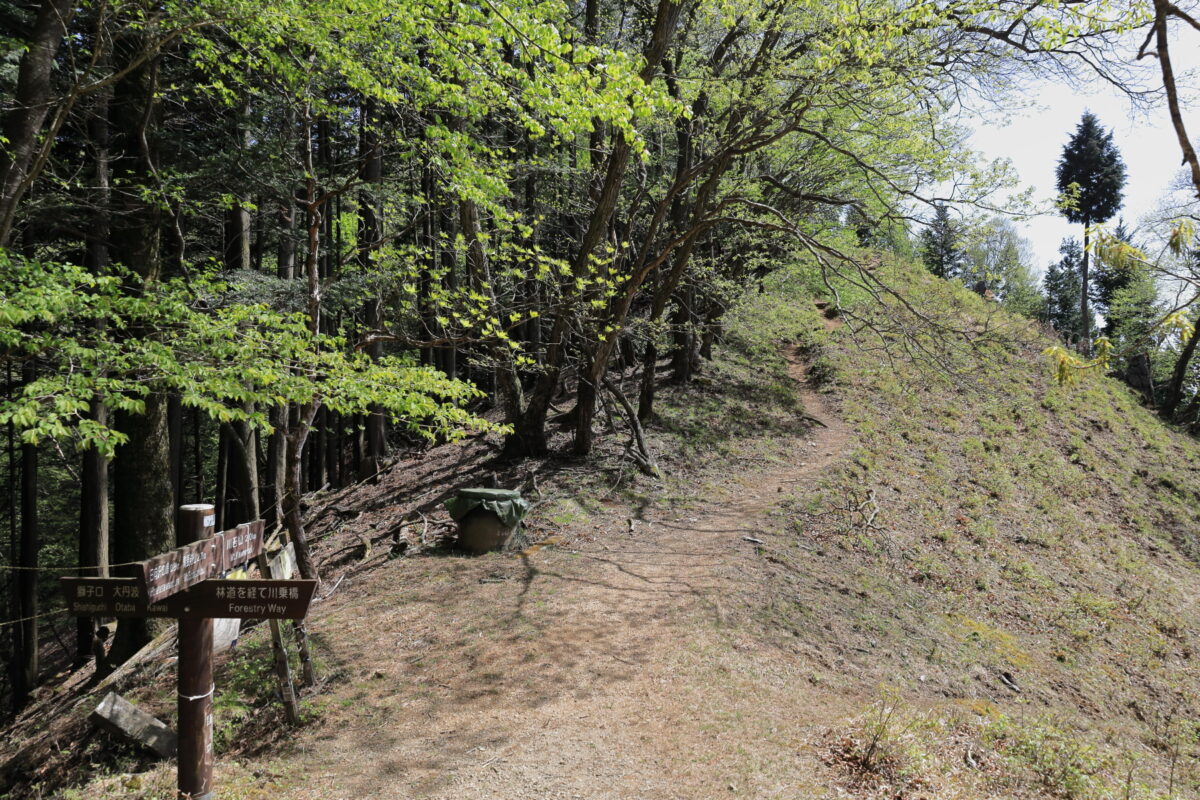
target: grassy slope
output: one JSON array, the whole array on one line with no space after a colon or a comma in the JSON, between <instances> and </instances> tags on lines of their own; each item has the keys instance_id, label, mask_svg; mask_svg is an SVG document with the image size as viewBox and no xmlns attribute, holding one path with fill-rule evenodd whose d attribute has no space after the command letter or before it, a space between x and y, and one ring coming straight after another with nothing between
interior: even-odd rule
<instances>
[{"instance_id":1,"label":"grassy slope","mask_svg":"<svg viewBox=\"0 0 1200 800\"><path fill-rule=\"evenodd\" d=\"M870 770L919 792L930 781L950 792L1106 797L1200 796L1196 769L1198 671L1196 602L1200 545L1200 444L1163 426L1117 381L1092 375L1072 386L1056 386L1037 330L968 292L898 265L882 265L877 273L912 299L928 321L966 331L965 336L928 334L897 302L849 304L861 317L831 336L815 323L802 273L781 273L768 293L747 299L731 319L731 348L716 369L717 383L742 383L744 392L712 392L708 404L733 404L731 419L764 423L759 408L779 390L779 370L762 370L778 334L794 335L809 348L859 442L851 459L815 487L802 487L771 541L788 555L776 559L775 602L754 612L764 634L813 660L813 679L859 695L873 685L891 687L831 754L853 770L878 732L887 746L870 754ZM668 415L668 428L685 431L696 413L680 402Z\"/></svg>"}]
</instances>

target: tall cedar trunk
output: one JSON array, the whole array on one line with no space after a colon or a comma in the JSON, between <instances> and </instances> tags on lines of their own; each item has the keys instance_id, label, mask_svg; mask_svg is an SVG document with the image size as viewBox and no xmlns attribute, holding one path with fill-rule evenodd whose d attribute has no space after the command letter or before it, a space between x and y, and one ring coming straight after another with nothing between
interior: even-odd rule
<instances>
[{"instance_id":1,"label":"tall cedar trunk","mask_svg":"<svg viewBox=\"0 0 1200 800\"><path fill-rule=\"evenodd\" d=\"M326 472L328 483L335 489L341 488L341 436L340 431L342 423L340 415L325 408L325 425L323 433L325 441Z\"/></svg>"},{"instance_id":2,"label":"tall cedar trunk","mask_svg":"<svg viewBox=\"0 0 1200 800\"><path fill-rule=\"evenodd\" d=\"M79 561L81 575L108 576L109 550L109 496L108 483L109 459L92 448L83 453L81 460L81 481ZM99 92L88 120L88 137L92 155L93 210L86 241L85 267L94 274L101 274L109 268L108 238L109 234L109 97L107 92ZM93 636L98 621L89 617L78 617L77 621L76 640L77 661L82 662L93 654ZM92 400L89 409L89 419L102 425L108 424L108 409L98 400Z\"/></svg>"},{"instance_id":3,"label":"tall cedar trunk","mask_svg":"<svg viewBox=\"0 0 1200 800\"><path fill-rule=\"evenodd\" d=\"M207 499L206 490L204 458L203 416L199 410L192 410L193 474L193 492L191 498L193 503L202 503Z\"/></svg>"},{"instance_id":4,"label":"tall cedar trunk","mask_svg":"<svg viewBox=\"0 0 1200 800\"><path fill-rule=\"evenodd\" d=\"M146 398L144 415L119 415L118 428L129 440L120 447L114 460L113 479L114 522L113 553L116 562L122 564L149 558L175 547L174 514L172 491L167 467L169 455L166 397L153 393ZM166 621L134 618L120 621L110 657L116 663L121 663L136 652L165 627ZM118 574L133 575L129 569L117 567Z\"/></svg>"},{"instance_id":5,"label":"tall cedar trunk","mask_svg":"<svg viewBox=\"0 0 1200 800\"><path fill-rule=\"evenodd\" d=\"M31 691L37 684L39 667L38 642L37 571L39 558L37 485L38 479L38 449L36 444L25 443L21 445L20 503L21 507L20 539L17 564L21 568L14 577L17 587L16 619L21 620L14 627L13 708L17 710L24 707ZM34 364L28 361L24 369L24 380L28 383L35 379Z\"/></svg>"},{"instance_id":6,"label":"tall cedar trunk","mask_svg":"<svg viewBox=\"0 0 1200 800\"><path fill-rule=\"evenodd\" d=\"M549 406L558 388L566 353L567 338L570 330L573 303L564 302L554 321L547 343L542 369L520 417L515 422L512 433L505 442L505 454L510 456L531 455L544 455L548 450L546 423ZM567 300L571 299L573 284L588 274L595 251L608 233L610 222L618 201L632 146L623 136L618 136L610 153L604 177L589 222L572 262L572 279L566 283ZM643 52L645 64L639 76L647 82L653 79L674 36L683 4L670 0L659 0L650 40Z\"/></svg>"},{"instance_id":7,"label":"tall cedar trunk","mask_svg":"<svg viewBox=\"0 0 1200 800\"><path fill-rule=\"evenodd\" d=\"M359 195L359 244L357 257L360 268L365 272L370 269L373 255L380 245L382 237L381 198L378 193L382 178L382 153L376 123L373 100L363 106L360 130L360 150L363 162L362 177L366 185ZM386 453L387 436L385 416L379 406L373 406L367 415L365 436L367 465L354 465L361 472L376 473ZM377 293L364 302L364 320L369 332L379 331L383 322L383 297ZM383 355L383 341L373 340L367 347L368 356L377 362Z\"/></svg>"},{"instance_id":8,"label":"tall cedar trunk","mask_svg":"<svg viewBox=\"0 0 1200 800\"><path fill-rule=\"evenodd\" d=\"M295 246L294 235L296 210L294 203L286 202L280 204L277 218L279 233L277 252L277 277L283 280L292 280L295 276Z\"/></svg>"},{"instance_id":9,"label":"tall cedar trunk","mask_svg":"<svg viewBox=\"0 0 1200 800\"><path fill-rule=\"evenodd\" d=\"M259 493L257 448L257 433L249 423L239 421L221 424L221 435L225 443L226 487L225 515L222 520L222 527L227 529L259 518L261 507Z\"/></svg>"},{"instance_id":10,"label":"tall cedar trunk","mask_svg":"<svg viewBox=\"0 0 1200 800\"><path fill-rule=\"evenodd\" d=\"M310 433L308 444L308 483L309 491L320 491L326 483L325 439L324 432L327 425L327 416L326 409L320 408L317 412L314 423L313 429Z\"/></svg>"},{"instance_id":11,"label":"tall cedar trunk","mask_svg":"<svg viewBox=\"0 0 1200 800\"><path fill-rule=\"evenodd\" d=\"M158 130L157 58L138 63L114 86L111 108L113 199L110 246L112 259L137 274L147 286L161 277L161 210L156 203L147 202L145 189L153 184L155 149ZM118 427L129 439L117 452L113 468L115 523L114 556L119 563L145 559L175 546L173 491L171 480L167 398L153 392L145 398L145 414L120 416ZM118 663L131 656L167 624L163 620L131 619L121 621L113 646L112 659ZM117 42L114 53L117 69L137 63L144 42L133 36Z\"/></svg>"},{"instance_id":12,"label":"tall cedar trunk","mask_svg":"<svg viewBox=\"0 0 1200 800\"><path fill-rule=\"evenodd\" d=\"M79 553L80 576L108 577L109 525L108 479L109 460L93 447L83 452L81 468L81 487ZM82 662L91 656L93 635L97 621L88 617L79 617L77 623L76 645L77 661ZM107 409L103 403L93 399L89 411L89 419L102 425L107 423Z\"/></svg>"},{"instance_id":13,"label":"tall cedar trunk","mask_svg":"<svg viewBox=\"0 0 1200 800\"><path fill-rule=\"evenodd\" d=\"M249 270L253 268L251 245L252 241L252 221L250 211L242 204L226 210L223 228L223 259L226 270Z\"/></svg>"},{"instance_id":14,"label":"tall cedar trunk","mask_svg":"<svg viewBox=\"0 0 1200 800\"><path fill-rule=\"evenodd\" d=\"M264 214L258 213L253 216L252 229L253 233L251 245L251 266L254 271L261 272L263 268L264 246L266 230L266 220ZM256 208L264 207L263 197L258 196L253 203Z\"/></svg>"},{"instance_id":15,"label":"tall cedar trunk","mask_svg":"<svg viewBox=\"0 0 1200 800\"><path fill-rule=\"evenodd\" d=\"M273 525L282 524L283 520L281 504L283 496L286 464L286 448L285 433L288 423L289 410L286 405L271 409L270 419L273 430L268 440L266 466L266 478L264 482L268 495L265 500L269 508L267 519Z\"/></svg>"},{"instance_id":16,"label":"tall cedar trunk","mask_svg":"<svg viewBox=\"0 0 1200 800\"><path fill-rule=\"evenodd\" d=\"M695 317L692 306L694 302L694 287L688 285L679 295L676 302L676 313L673 320L672 381L678 384L690 382L696 366L696 344Z\"/></svg>"},{"instance_id":17,"label":"tall cedar trunk","mask_svg":"<svg viewBox=\"0 0 1200 800\"><path fill-rule=\"evenodd\" d=\"M0 150L0 247L9 242L21 197L28 187L31 168L47 116L51 108L51 80L55 59L72 18L79 5L69 0L45 0L39 4L37 16L18 67L16 90L0 125L4 146Z\"/></svg>"},{"instance_id":18,"label":"tall cedar trunk","mask_svg":"<svg viewBox=\"0 0 1200 800\"><path fill-rule=\"evenodd\" d=\"M6 504L8 515L8 564L20 564L19 539L18 487L15 426L10 420L6 426L6 451L7 461ZM10 624L5 632L8 648L5 661L10 688L10 702L14 706L10 709L14 714L21 709L16 704L16 695L27 696L28 689L17 689L23 682L23 674L18 667L20 651L20 626ZM4 615L5 619L17 619L20 604L18 583L14 576L7 581L8 592L6 597L7 605ZM13 379L12 364L10 359L6 364L6 398L11 399L14 393L15 384Z\"/></svg>"},{"instance_id":19,"label":"tall cedar trunk","mask_svg":"<svg viewBox=\"0 0 1200 800\"><path fill-rule=\"evenodd\" d=\"M223 257L224 265L227 270L249 270L253 268L252 251L252 220L247 197L238 197L236 203L226 210L223 228ZM250 145L250 135L243 125L243 119L249 114L249 104L244 102L232 117L233 158L240 160L242 152Z\"/></svg>"},{"instance_id":20,"label":"tall cedar trunk","mask_svg":"<svg viewBox=\"0 0 1200 800\"><path fill-rule=\"evenodd\" d=\"M458 265L454 249L450 243L454 231L452 211L445 205L441 203L439 217L441 231L448 241L439 245L441 267L444 272L443 287L449 290L451 294L459 287ZM458 352L457 345L451 342L440 348L440 368L447 377L454 379L458 376ZM445 334L447 329L441 325L438 330Z\"/></svg>"},{"instance_id":21,"label":"tall cedar trunk","mask_svg":"<svg viewBox=\"0 0 1200 800\"><path fill-rule=\"evenodd\" d=\"M425 212L419 226L414 226L412 234L414 243L423 256L426 268L422 269L418 282L418 311L420 322L419 338L434 338L445 332L445 327L437 321L438 314L432 303L432 275L437 249L438 216L432 212L438 205L435 198L433 170L426 164L421 170L420 191ZM420 348L421 365L440 367L443 357L441 348L435 345Z\"/></svg>"},{"instance_id":22,"label":"tall cedar trunk","mask_svg":"<svg viewBox=\"0 0 1200 800\"><path fill-rule=\"evenodd\" d=\"M227 528L226 524L228 500L228 469L229 439L222 426L218 426L218 442L214 481L214 489L216 526L219 531Z\"/></svg>"},{"instance_id":23,"label":"tall cedar trunk","mask_svg":"<svg viewBox=\"0 0 1200 800\"><path fill-rule=\"evenodd\" d=\"M168 418L169 476L172 492L172 505L176 519L175 528L177 536L177 545L184 544L178 537L180 526L179 508L184 504L183 495L184 472L183 413L181 398L173 393L168 396Z\"/></svg>"}]
</instances>

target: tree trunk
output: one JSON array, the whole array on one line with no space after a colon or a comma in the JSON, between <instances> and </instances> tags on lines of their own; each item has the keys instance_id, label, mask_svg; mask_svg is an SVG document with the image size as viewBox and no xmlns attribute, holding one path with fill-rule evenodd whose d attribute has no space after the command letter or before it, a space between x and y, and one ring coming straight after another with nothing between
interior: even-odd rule
<instances>
[{"instance_id":1,"label":"tree trunk","mask_svg":"<svg viewBox=\"0 0 1200 800\"><path fill-rule=\"evenodd\" d=\"M1163 404L1159 411L1163 418L1171 419L1175 413L1182 399L1189 366L1196 352L1197 344L1200 340L1200 331L1196 331L1183 347L1175 363L1170 380L1167 387Z\"/></svg>"},{"instance_id":2,"label":"tree trunk","mask_svg":"<svg viewBox=\"0 0 1200 800\"><path fill-rule=\"evenodd\" d=\"M643 371L639 395L639 402L637 414L639 422L644 424L650 421L655 414L653 409L657 386L657 375L656 375L658 355L657 347L654 341L648 341L643 358Z\"/></svg>"},{"instance_id":3,"label":"tree trunk","mask_svg":"<svg viewBox=\"0 0 1200 800\"><path fill-rule=\"evenodd\" d=\"M295 242L293 238L295 226L295 207L293 203L284 203L279 206L277 221L278 220L279 235L277 253L277 277L283 280L293 280L295 276Z\"/></svg>"},{"instance_id":4,"label":"tree trunk","mask_svg":"<svg viewBox=\"0 0 1200 800\"><path fill-rule=\"evenodd\" d=\"M319 580L304 530L301 502L302 469L305 446L321 404L316 399L299 406L295 411L294 419L290 419L286 434L285 483L281 507L285 523L296 552L297 565L303 578ZM304 267L307 290L307 324L310 334L317 335L321 329L322 290L319 273L322 221L325 199L319 194L311 146L305 146L301 153L306 175L304 201L307 246ZM311 115L306 108L303 127L307 142L311 141Z\"/></svg>"},{"instance_id":5,"label":"tree trunk","mask_svg":"<svg viewBox=\"0 0 1200 800\"><path fill-rule=\"evenodd\" d=\"M17 599L16 616L20 621L14 627L14 659L13 708L20 709L27 703L31 690L37 686L39 667L39 639L37 583L39 556L39 537L37 492L39 459L37 445L26 443L21 445L21 513L20 540L17 565L21 568L14 577L17 585ZM27 384L36 378L32 362L27 362L24 371L24 379Z\"/></svg>"},{"instance_id":6,"label":"tree trunk","mask_svg":"<svg viewBox=\"0 0 1200 800\"><path fill-rule=\"evenodd\" d=\"M227 529L259 518L261 510L258 482L257 433L249 423L243 422L222 423L221 434L225 442L226 488L226 511L222 521L222 528Z\"/></svg>"},{"instance_id":7,"label":"tree trunk","mask_svg":"<svg viewBox=\"0 0 1200 800\"><path fill-rule=\"evenodd\" d=\"M138 63L114 87L111 122L113 162L111 257L138 275L146 287L158 281L162 268L160 255L162 211L156 202L148 202L146 189L154 184L159 105L157 86L157 58ZM130 438L117 452L113 470L115 519L114 556L119 563L143 560L175 546L173 490L171 482L167 397L153 392L146 397L143 415L121 415L119 428ZM167 624L161 620L131 619L121 621L113 644L112 657L117 664L135 653ZM115 52L117 70L136 62L145 48L140 36L117 42Z\"/></svg>"},{"instance_id":8,"label":"tree trunk","mask_svg":"<svg viewBox=\"0 0 1200 800\"><path fill-rule=\"evenodd\" d=\"M80 574L107 577L109 573L109 459L92 448L83 453L81 461L81 485L79 555ZM101 274L109 268L110 258L108 246L110 193L109 188L109 92L99 92L88 119L88 137L93 157L92 161L95 209L88 232L85 254L85 267L94 274ZM81 663L93 655L93 640L98 620L80 616L77 620L76 662ZM90 403L89 419L102 425L108 425L108 409L97 399ZM97 668L103 672L104 665L97 664Z\"/></svg>"},{"instance_id":9,"label":"tree trunk","mask_svg":"<svg viewBox=\"0 0 1200 800\"><path fill-rule=\"evenodd\" d=\"M548 339L542 371L519 418L515 420L513 432L506 440L504 450L507 456L544 455L548 450L545 424L550 402L558 388L566 353L568 336L571 326L573 284L585 276L591 267L592 256L607 234L620 192L633 144L622 136L618 136L614 142L587 229L584 233L572 262L572 276L566 284L564 301L561 310L557 313ZM676 31L682 4L669 0L659 0L650 39L643 51L644 65L639 76L647 83L654 78Z\"/></svg>"},{"instance_id":10,"label":"tree trunk","mask_svg":"<svg viewBox=\"0 0 1200 800\"><path fill-rule=\"evenodd\" d=\"M180 508L183 504L184 472L183 411L181 399L177 394L172 393L168 398L168 422L169 478L172 489L172 507L175 511L176 519L175 528L177 535L180 530ZM184 543L177 539L177 546Z\"/></svg>"},{"instance_id":11,"label":"tree trunk","mask_svg":"<svg viewBox=\"0 0 1200 800\"><path fill-rule=\"evenodd\" d=\"M270 508L268 519L272 525L283 524L282 505L283 491L286 469L286 446L285 433L288 426L289 406L282 406L271 409L270 418L273 429L268 441L265 485L269 493L267 500Z\"/></svg>"},{"instance_id":12,"label":"tree trunk","mask_svg":"<svg viewBox=\"0 0 1200 800\"><path fill-rule=\"evenodd\" d=\"M309 456L308 461L308 483L309 491L320 491L326 484L325 434L328 416L326 408L321 407L317 412L314 423L313 429L310 433L308 445Z\"/></svg>"},{"instance_id":13,"label":"tree trunk","mask_svg":"<svg viewBox=\"0 0 1200 800\"><path fill-rule=\"evenodd\" d=\"M223 426L218 426L218 445L215 471L214 490L216 527L219 531L227 529L226 525L228 501L228 477L229 469L228 465L230 444Z\"/></svg>"},{"instance_id":14,"label":"tree trunk","mask_svg":"<svg viewBox=\"0 0 1200 800\"><path fill-rule=\"evenodd\" d=\"M693 300L693 290L689 285L681 294L676 303L676 310L673 316L671 365L672 373L671 379L673 383L684 384L691 380L695 364L695 343L694 317L691 307Z\"/></svg>"},{"instance_id":15,"label":"tree trunk","mask_svg":"<svg viewBox=\"0 0 1200 800\"><path fill-rule=\"evenodd\" d=\"M594 433L593 426L598 396L597 386L584 374L580 374L577 390L577 400L575 410L575 433L573 447L573 451L576 455L585 456L590 454L594 440ZM589 369L585 371L590 374L594 369Z\"/></svg>"},{"instance_id":16,"label":"tree trunk","mask_svg":"<svg viewBox=\"0 0 1200 800\"><path fill-rule=\"evenodd\" d=\"M452 293L459 287L458 264L453 247L448 244L439 244L441 264L444 274L442 282L444 287ZM440 368L447 377L454 379L458 377L458 348L455 343L451 342L440 348ZM439 215L442 234L448 236L454 232L452 209L444 205ZM436 329L444 335L448 332L444 326L440 326Z\"/></svg>"},{"instance_id":17,"label":"tree trunk","mask_svg":"<svg viewBox=\"0 0 1200 800\"><path fill-rule=\"evenodd\" d=\"M1081 327L1080 352L1085 356L1091 356L1091 316L1089 304L1089 268L1090 260L1089 231L1090 221L1084 220L1084 236L1082 270L1081 272L1082 288L1080 301L1081 317Z\"/></svg>"},{"instance_id":18,"label":"tree trunk","mask_svg":"<svg viewBox=\"0 0 1200 800\"><path fill-rule=\"evenodd\" d=\"M51 82L55 59L78 4L69 0L45 0L39 4L36 20L18 67L16 90L7 107L0 130L4 144L0 149L0 246L7 244L11 237L18 204L28 187L31 169L42 129L51 107Z\"/></svg>"},{"instance_id":19,"label":"tree trunk","mask_svg":"<svg viewBox=\"0 0 1200 800\"><path fill-rule=\"evenodd\" d=\"M365 271L370 268L373 255L380 245L382 237L381 200L378 193L382 178L382 150L375 125L377 124L373 101L368 101L362 109L362 121L360 125L360 151L363 162L362 175L365 187L359 194L359 245L357 255L360 268ZM379 406L373 406L367 415L365 436L367 465L354 465L360 473L366 471L373 475L377 472L386 453L387 438L386 419ZM375 331L381 328L383 321L383 298L377 292L364 303L363 317L368 331ZM383 341L372 341L367 348L368 356L376 362L383 357Z\"/></svg>"},{"instance_id":20,"label":"tree trunk","mask_svg":"<svg viewBox=\"0 0 1200 800\"><path fill-rule=\"evenodd\" d=\"M79 552L80 576L108 577L109 525L108 477L109 460L91 447L82 455ZM81 663L91 656L93 651L92 642L97 620L89 617L80 617L77 621L76 661ZM89 410L89 418L102 425L107 424L107 409L99 400L93 400Z\"/></svg>"},{"instance_id":21,"label":"tree trunk","mask_svg":"<svg viewBox=\"0 0 1200 800\"><path fill-rule=\"evenodd\" d=\"M286 436L286 451L285 480L282 505L283 517L296 553L297 566L303 578L320 580L312 558L303 524L300 489L304 447L318 407L310 402L297 410L297 418Z\"/></svg>"},{"instance_id":22,"label":"tree trunk","mask_svg":"<svg viewBox=\"0 0 1200 800\"><path fill-rule=\"evenodd\" d=\"M119 563L144 560L174 548L176 541L172 489L167 468L169 453L166 398L158 393L146 397L144 415L121 414L118 429L130 438L118 449L114 464L113 496L115 513L114 559ZM135 653L166 626L165 619L123 619L119 624L111 655L114 664L119 664ZM118 568L120 573L132 575L128 568Z\"/></svg>"}]
</instances>

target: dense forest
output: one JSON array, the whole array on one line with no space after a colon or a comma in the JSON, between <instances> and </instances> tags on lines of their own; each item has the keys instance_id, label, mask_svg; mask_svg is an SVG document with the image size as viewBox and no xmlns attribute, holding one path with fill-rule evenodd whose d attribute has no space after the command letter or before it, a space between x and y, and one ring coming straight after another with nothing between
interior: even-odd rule
<instances>
[{"instance_id":1,"label":"dense forest","mask_svg":"<svg viewBox=\"0 0 1200 800\"><path fill-rule=\"evenodd\" d=\"M9 707L20 710L42 678L39 644L92 656L95 621L65 622L55 578L64 574L105 574L176 545L174 512L182 503L215 502L220 530L259 517L284 530L305 577L319 578L307 551L303 495L371 478L396 451L482 432L502 438L505 457L589 456L602 412L615 415L633 439L629 457L649 473L657 469L639 431L653 422L660 381L688 383L721 343L724 312L776 268L802 257L818 266L836 303L838 286L904 299L856 248L922 255L932 271L1055 327L1069 345L1054 352L1064 376L1094 368L1121 371L1170 422L1200 426L1200 374L1194 357L1200 258L1187 207L1136 243L1119 230L1067 246L1042 295L1006 219L1020 207L1010 171L971 152L959 120L963 105L1015 103L1024 81L1090 76L1122 86L1134 101L1165 105L1179 135L1189 203L1200 197L1200 163L1185 126L1170 48L1200 31L1194 12L1163 0L1125 4L984 0L547 2L539 0L281 2L1 0L0 14L0 391L4 646ZM154 634L151 620L120 625L109 659L120 663ZM1105 323L1092 330L1087 298L1100 296Z\"/></svg>"}]
</instances>

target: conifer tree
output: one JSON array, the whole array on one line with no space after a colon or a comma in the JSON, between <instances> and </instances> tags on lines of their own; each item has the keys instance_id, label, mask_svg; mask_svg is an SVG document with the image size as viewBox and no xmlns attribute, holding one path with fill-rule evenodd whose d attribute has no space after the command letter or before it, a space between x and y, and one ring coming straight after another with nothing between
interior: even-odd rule
<instances>
[{"instance_id":1,"label":"conifer tree","mask_svg":"<svg viewBox=\"0 0 1200 800\"><path fill-rule=\"evenodd\" d=\"M1122 267L1102 259L1098 259L1093 280L1091 300L1096 304L1098 310L1105 318L1104 335L1111 336L1115 326L1111 311L1117 293L1128 287L1138 273L1134 270ZM1122 217L1113 230L1113 239L1128 245L1133 245L1133 236Z\"/></svg>"},{"instance_id":2,"label":"conifer tree","mask_svg":"<svg viewBox=\"0 0 1200 800\"><path fill-rule=\"evenodd\" d=\"M957 277L963 268L964 254L960 242L959 226L949 215L947 207L943 204L936 204L933 221L920 234L920 249L922 260L930 271L938 277L946 279Z\"/></svg>"},{"instance_id":3,"label":"conifer tree","mask_svg":"<svg viewBox=\"0 0 1200 800\"><path fill-rule=\"evenodd\" d=\"M1084 225L1084 237L1078 301L1080 309L1080 350L1090 354L1091 312L1089 305L1089 225L1108 221L1123 204L1123 189L1126 178L1125 164L1112 140L1112 133L1104 131L1095 115L1085 111L1075 132L1064 148L1057 167L1057 189L1064 200L1063 213L1069 221Z\"/></svg>"},{"instance_id":4,"label":"conifer tree","mask_svg":"<svg viewBox=\"0 0 1200 800\"><path fill-rule=\"evenodd\" d=\"M1069 237L1060 244L1060 260L1049 267L1044 278L1044 288L1046 297L1045 310L1045 319L1065 341L1072 342L1081 335L1082 329L1078 299L1082 288L1082 251L1078 240Z\"/></svg>"}]
</instances>

